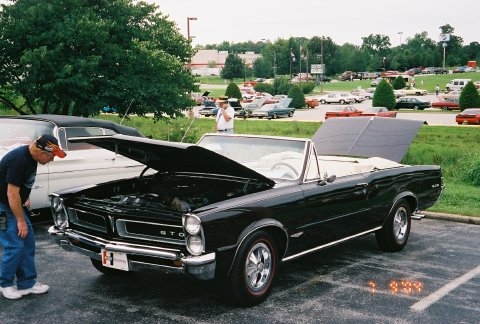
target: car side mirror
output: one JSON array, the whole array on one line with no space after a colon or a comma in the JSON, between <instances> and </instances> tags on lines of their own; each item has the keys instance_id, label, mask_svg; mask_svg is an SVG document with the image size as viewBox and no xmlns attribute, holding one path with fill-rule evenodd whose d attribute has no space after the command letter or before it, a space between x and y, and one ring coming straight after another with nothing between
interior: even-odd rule
<instances>
[{"instance_id":1,"label":"car side mirror","mask_svg":"<svg viewBox=\"0 0 480 324\"><path fill-rule=\"evenodd\" d=\"M327 183L331 183L336 180L336 175L331 175L329 176L327 172L325 172L323 177L320 181L319 179L318 185L323 186L327 184Z\"/></svg>"}]
</instances>

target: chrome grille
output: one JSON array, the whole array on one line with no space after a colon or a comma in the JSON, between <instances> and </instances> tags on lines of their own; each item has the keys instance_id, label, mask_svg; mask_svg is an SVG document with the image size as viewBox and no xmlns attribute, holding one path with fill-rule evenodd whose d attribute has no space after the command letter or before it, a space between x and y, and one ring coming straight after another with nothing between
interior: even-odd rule
<instances>
[{"instance_id":1,"label":"chrome grille","mask_svg":"<svg viewBox=\"0 0 480 324\"><path fill-rule=\"evenodd\" d=\"M183 227L179 225L175 225L140 221L136 221L121 219L116 220L116 227L119 235L124 237L161 242L165 242L178 245L185 245L185 237Z\"/></svg>"},{"instance_id":2,"label":"chrome grille","mask_svg":"<svg viewBox=\"0 0 480 324\"><path fill-rule=\"evenodd\" d=\"M70 222L76 225L103 232L107 234L107 226L108 222L107 221L106 216L96 214L88 212L81 210L70 208L68 208L68 213Z\"/></svg>"}]
</instances>

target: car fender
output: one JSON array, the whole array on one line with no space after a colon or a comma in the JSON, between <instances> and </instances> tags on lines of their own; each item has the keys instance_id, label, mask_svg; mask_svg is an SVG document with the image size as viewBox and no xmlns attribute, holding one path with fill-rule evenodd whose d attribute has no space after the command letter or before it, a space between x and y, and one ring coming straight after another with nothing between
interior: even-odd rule
<instances>
[{"instance_id":1,"label":"car fender","mask_svg":"<svg viewBox=\"0 0 480 324\"><path fill-rule=\"evenodd\" d=\"M412 213L416 211L418 204L418 199L416 195L413 192L409 191L405 191L398 193L394 199L393 198L392 203L388 212L389 215L399 200L403 199L407 200L411 208ZM385 220L382 226L384 226L387 219L386 217Z\"/></svg>"},{"instance_id":2,"label":"car fender","mask_svg":"<svg viewBox=\"0 0 480 324\"><path fill-rule=\"evenodd\" d=\"M236 247L233 256L232 260L230 260L230 265L226 275L228 275L232 269L233 263L237 256L240 247L246 238L251 235L255 232L259 230L264 230L270 233L277 241L277 246L279 253L279 259L282 259L287 249L289 236L286 229L281 223L274 219L266 218L254 222L249 225L242 231L237 239Z\"/></svg>"}]
</instances>

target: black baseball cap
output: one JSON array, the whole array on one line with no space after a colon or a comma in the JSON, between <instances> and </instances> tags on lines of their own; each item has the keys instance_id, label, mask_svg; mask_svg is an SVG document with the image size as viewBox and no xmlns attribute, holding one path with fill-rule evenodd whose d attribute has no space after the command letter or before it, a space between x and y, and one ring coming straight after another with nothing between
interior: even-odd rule
<instances>
[{"instance_id":1,"label":"black baseball cap","mask_svg":"<svg viewBox=\"0 0 480 324\"><path fill-rule=\"evenodd\" d=\"M42 135L36 139L36 147L44 151L50 152L54 154L56 156L60 158L64 158L67 154L62 150L61 150L58 144L58 140L53 136L49 135Z\"/></svg>"}]
</instances>

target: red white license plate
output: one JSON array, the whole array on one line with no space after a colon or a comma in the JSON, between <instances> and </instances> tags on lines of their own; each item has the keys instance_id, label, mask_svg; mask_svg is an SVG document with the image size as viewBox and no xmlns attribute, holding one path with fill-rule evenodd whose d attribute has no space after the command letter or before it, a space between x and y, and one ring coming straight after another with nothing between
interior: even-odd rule
<instances>
[{"instance_id":1,"label":"red white license plate","mask_svg":"<svg viewBox=\"0 0 480 324\"><path fill-rule=\"evenodd\" d=\"M127 271L129 271L127 255L125 253L108 251L102 249L101 251L102 263L103 266L116 269Z\"/></svg>"}]
</instances>

